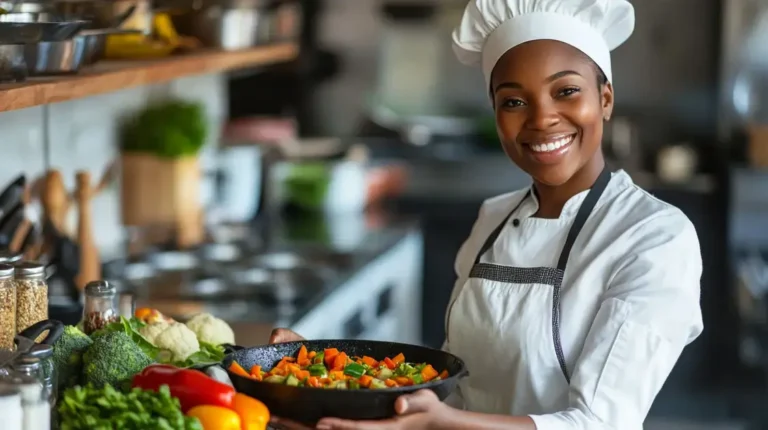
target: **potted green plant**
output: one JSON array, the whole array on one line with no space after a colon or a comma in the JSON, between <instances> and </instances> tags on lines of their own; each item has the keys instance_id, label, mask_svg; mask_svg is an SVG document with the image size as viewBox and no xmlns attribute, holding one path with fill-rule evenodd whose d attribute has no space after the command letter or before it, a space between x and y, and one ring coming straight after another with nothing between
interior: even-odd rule
<instances>
[{"instance_id":1,"label":"potted green plant","mask_svg":"<svg viewBox=\"0 0 768 430\"><path fill-rule=\"evenodd\" d=\"M202 206L200 202L201 172L199 160L199 153L206 141L208 129L204 108L201 104L177 100L171 100L146 107L125 122L121 129L122 215L124 224L134 226L173 224L178 226L182 242L191 244L202 238Z\"/></svg>"}]
</instances>

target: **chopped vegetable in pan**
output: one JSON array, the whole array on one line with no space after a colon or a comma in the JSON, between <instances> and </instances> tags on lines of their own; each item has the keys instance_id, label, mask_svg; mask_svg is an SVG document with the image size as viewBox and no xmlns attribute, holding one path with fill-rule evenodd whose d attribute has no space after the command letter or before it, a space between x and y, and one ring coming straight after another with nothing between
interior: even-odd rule
<instances>
[{"instance_id":1,"label":"chopped vegetable in pan","mask_svg":"<svg viewBox=\"0 0 768 430\"><path fill-rule=\"evenodd\" d=\"M308 350L303 344L296 357L285 356L271 370L266 371L257 365L247 370L234 361L228 369L234 373L260 381L289 385L331 389L381 389L417 385L447 378L449 375L446 369L439 373L432 365L425 363L408 363L402 353L391 358L387 357L379 361L367 356L359 357L351 357L335 348L331 348L318 352Z\"/></svg>"}]
</instances>

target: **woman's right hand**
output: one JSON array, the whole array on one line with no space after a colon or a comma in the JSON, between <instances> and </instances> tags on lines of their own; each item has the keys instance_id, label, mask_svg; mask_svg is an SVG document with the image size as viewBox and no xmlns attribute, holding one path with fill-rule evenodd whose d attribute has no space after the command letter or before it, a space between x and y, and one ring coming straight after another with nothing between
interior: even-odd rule
<instances>
[{"instance_id":1,"label":"woman's right hand","mask_svg":"<svg viewBox=\"0 0 768 430\"><path fill-rule=\"evenodd\" d=\"M275 328L271 333L269 340L269 344L281 343L298 341L302 341L307 340L301 336L293 331L289 329L283 328Z\"/></svg>"}]
</instances>

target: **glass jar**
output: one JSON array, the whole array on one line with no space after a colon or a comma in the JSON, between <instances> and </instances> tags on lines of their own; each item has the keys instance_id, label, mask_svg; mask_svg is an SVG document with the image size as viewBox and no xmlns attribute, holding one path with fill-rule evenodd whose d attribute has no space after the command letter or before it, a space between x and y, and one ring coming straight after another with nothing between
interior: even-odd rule
<instances>
[{"instance_id":1,"label":"glass jar","mask_svg":"<svg viewBox=\"0 0 768 430\"><path fill-rule=\"evenodd\" d=\"M52 406L54 406L57 400L57 374L53 362L53 346L45 344L35 344L25 353L15 360L11 367L13 371L35 377L42 385L44 389L44 396L50 400Z\"/></svg>"},{"instance_id":2,"label":"glass jar","mask_svg":"<svg viewBox=\"0 0 768 430\"><path fill-rule=\"evenodd\" d=\"M13 375L2 378L2 384L6 384L17 390L20 396L22 411L22 430L51 430L51 405L44 389L40 382L33 377L24 374L14 373Z\"/></svg>"},{"instance_id":3,"label":"glass jar","mask_svg":"<svg viewBox=\"0 0 768 430\"><path fill-rule=\"evenodd\" d=\"M22 262L14 266L15 280L17 294L16 329L17 333L40 321L48 319L48 286L45 279L45 268L42 264L34 262ZM47 333L43 333L36 341L44 338Z\"/></svg>"},{"instance_id":4,"label":"glass jar","mask_svg":"<svg viewBox=\"0 0 768 430\"><path fill-rule=\"evenodd\" d=\"M116 302L117 290L115 286L106 281L90 281L85 288L85 304L83 312L83 332L89 335L96 331L101 329L108 324L119 320L119 314Z\"/></svg>"},{"instance_id":5,"label":"glass jar","mask_svg":"<svg viewBox=\"0 0 768 430\"><path fill-rule=\"evenodd\" d=\"M21 398L18 387L13 384L5 382L0 382L0 417L2 417L2 428L9 430L23 430L23 412Z\"/></svg>"},{"instance_id":6,"label":"glass jar","mask_svg":"<svg viewBox=\"0 0 768 430\"><path fill-rule=\"evenodd\" d=\"M17 332L16 329L17 296L16 285L13 279L14 268L7 264L0 264L0 349L5 349L10 350L14 349L14 338Z\"/></svg>"}]
</instances>

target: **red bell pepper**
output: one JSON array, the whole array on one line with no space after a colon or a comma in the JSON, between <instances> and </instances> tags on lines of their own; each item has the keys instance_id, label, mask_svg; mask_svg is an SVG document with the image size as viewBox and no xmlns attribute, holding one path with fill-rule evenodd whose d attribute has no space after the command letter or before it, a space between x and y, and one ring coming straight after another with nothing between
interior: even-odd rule
<instances>
[{"instance_id":1,"label":"red bell pepper","mask_svg":"<svg viewBox=\"0 0 768 430\"><path fill-rule=\"evenodd\" d=\"M168 386L172 396L178 398L181 404L182 411L186 413L190 409L196 406L203 405L223 406L227 408L231 407L236 392L233 387L215 380L201 372L189 369L180 369L171 365L150 365L132 379L132 387L153 391L157 391L163 384Z\"/></svg>"}]
</instances>

